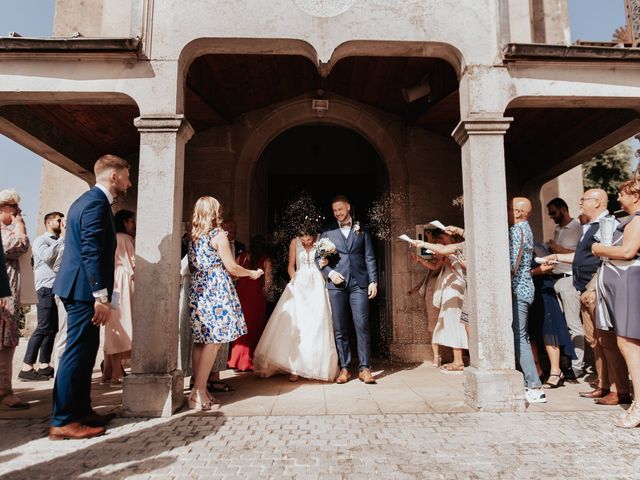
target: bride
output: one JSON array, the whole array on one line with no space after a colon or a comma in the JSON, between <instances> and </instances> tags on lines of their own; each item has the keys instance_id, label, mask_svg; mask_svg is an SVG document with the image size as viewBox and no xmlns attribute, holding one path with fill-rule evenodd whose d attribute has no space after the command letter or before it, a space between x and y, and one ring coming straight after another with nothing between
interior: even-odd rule
<instances>
[{"instance_id":1,"label":"bride","mask_svg":"<svg viewBox=\"0 0 640 480\"><path fill-rule=\"evenodd\" d=\"M291 278L270 317L255 351L254 360L254 370L259 376L267 377L279 373L290 373L290 381L297 381L300 377L333 382L338 373L338 358L334 339L332 319L329 301L324 279L315 262L316 253L315 242L317 238L312 228L305 228L301 235L290 242L288 272Z\"/></svg>"}]
</instances>

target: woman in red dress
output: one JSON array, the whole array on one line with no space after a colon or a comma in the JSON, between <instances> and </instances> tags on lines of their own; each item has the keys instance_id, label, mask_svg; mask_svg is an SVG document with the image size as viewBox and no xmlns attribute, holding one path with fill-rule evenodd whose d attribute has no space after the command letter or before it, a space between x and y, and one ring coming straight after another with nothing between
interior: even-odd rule
<instances>
[{"instance_id":1,"label":"woman in red dress","mask_svg":"<svg viewBox=\"0 0 640 480\"><path fill-rule=\"evenodd\" d=\"M240 371L253 371L253 357L255 349L266 324L266 301L264 292L269 286L271 279L271 263L266 254L267 243L264 237L257 235L251 239L249 251L239 255L236 262L245 268L260 269L264 270L264 279L252 280L248 277L243 277L237 280L236 288L243 311L248 333L234 341L232 345L228 363L228 367Z\"/></svg>"}]
</instances>

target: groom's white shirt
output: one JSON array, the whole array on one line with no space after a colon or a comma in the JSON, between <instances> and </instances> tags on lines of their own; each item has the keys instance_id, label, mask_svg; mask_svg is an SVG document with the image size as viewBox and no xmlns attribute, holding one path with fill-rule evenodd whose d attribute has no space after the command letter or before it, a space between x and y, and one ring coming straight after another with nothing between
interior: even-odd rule
<instances>
[{"instance_id":1,"label":"groom's white shirt","mask_svg":"<svg viewBox=\"0 0 640 480\"><path fill-rule=\"evenodd\" d=\"M345 239L348 238L351 228L351 226L346 226L344 227L340 227L340 229ZM350 217L344 222L352 222L351 218Z\"/></svg>"}]
</instances>

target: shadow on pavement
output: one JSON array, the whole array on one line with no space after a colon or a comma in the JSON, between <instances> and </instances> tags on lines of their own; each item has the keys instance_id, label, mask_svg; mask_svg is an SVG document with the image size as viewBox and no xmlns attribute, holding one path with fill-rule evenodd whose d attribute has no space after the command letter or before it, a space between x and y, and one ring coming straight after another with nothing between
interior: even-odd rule
<instances>
[{"instance_id":1,"label":"shadow on pavement","mask_svg":"<svg viewBox=\"0 0 640 480\"><path fill-rule=\"evenodd\" d=\"M178 416L161 423L157 420L118 419L105 436L90 440L51 442L52 449L61 447L65 449L77 445L77 449L49 460L6 473L0 479L64 478L69 480L79 478L96 469L104 469L108 471L92 474L91 478L115 480L127 478L133 475L147 473L166 468L177 460L177 455L169 454L173 448L197 442L214 433L227 422L223 415L206 415L193 413ZM135 421L148 421L152 423L148 427L120 434L116 429ZM3 463L16 458L16 454L10 453L0 458ZM176 431L180 432L180 444L171 443ZM25 438L25 442L33 439ZM110 465L114 470L109 471Z\"/></svg>"}]
</instances>

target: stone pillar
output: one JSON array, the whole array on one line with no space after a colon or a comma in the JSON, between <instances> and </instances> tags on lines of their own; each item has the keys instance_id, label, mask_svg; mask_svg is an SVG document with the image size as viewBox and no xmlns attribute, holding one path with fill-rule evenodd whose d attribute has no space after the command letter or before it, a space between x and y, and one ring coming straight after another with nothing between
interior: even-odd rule
<instances>
[{"instance_id":1,"label":"stone pillar","mask_svg":"<svg viewBox=\"0 0 640 480\"><path fill-rule=\"evenodd\" d=\"M183 404L183 374L177 367L179 320L178 311L180 284L180 255L185 145L194 132L182 115L139 116L134 122L140 133L140 147L137 219L135 291L133 331L132 374L125 378L123 402L125 414L131 416L169 416Z\"/></svg>"},{"instance_id":2,"label":"stone pillar","mask_svg":"<svg viewBox=\"0 0 640 480\"><path fill-rule=\"evenodd\" d=\"M503 118L501 114L489 114L462 120L453 133L455 140L461 145L464 201L465 231L467 246L467 291L470 321L470 346L471 366L464 371L465 402L478 410L499 412L510 411L522 411L524 407L524 383L522 374L515 370L514 343L511 325L512 321L506 185L504 146L504 135L512 119Z\"/></svg>"}]
</instances>

